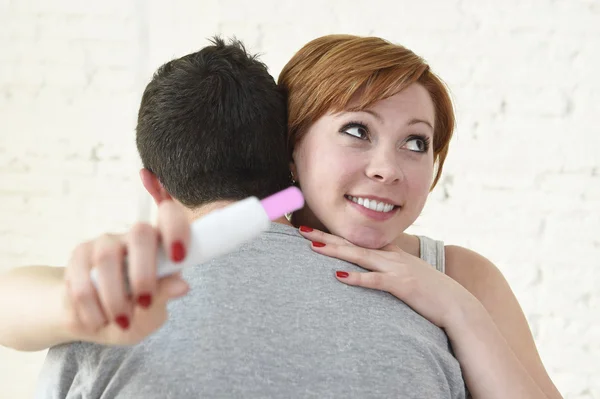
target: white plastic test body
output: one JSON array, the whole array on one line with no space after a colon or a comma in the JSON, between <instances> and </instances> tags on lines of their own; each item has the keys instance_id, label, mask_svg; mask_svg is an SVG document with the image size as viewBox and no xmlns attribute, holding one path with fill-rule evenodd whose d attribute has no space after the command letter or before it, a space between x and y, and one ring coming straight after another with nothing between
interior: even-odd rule
<instances>
[{"instance_id":1,"label":"white plastic test body","mask_svg":"<svg viewBox=\"0 0 600 399\"><path fill-rule=\"evenodd\" d=\"M255 197L250 197L209 213L191 224L190 241L187 255L183 261L178 263L172 262L161 247L158 251L157 258L157 277L161 278L180 271L184 268L201 264L215 258L233 251L243 244L255 238L269 228L271 221L303 207L304 199L299 189L295 187L290 187L262 200ZM92 268L91 277L93 284L97 286L97 270ZM125 282L129 283L127 277Z\"/></svg>"}]
</instances>

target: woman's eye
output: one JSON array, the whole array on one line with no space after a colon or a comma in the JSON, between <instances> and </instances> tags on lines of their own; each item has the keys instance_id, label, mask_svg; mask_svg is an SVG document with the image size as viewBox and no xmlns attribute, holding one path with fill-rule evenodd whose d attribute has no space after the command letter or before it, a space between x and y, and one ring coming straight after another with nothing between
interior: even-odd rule
<instances>
[{"instance_id":1,"label":"woman's eye","mask_svg":"<svg viewBox=\"0 0 600 399\"><path fill-rule=\"evenodd\" d=\"M356 124L351 125L345 126L342 130L342 132L360 139L366 139L368 136L368 131L365 126Z\"/></svg>"},{"instance_id":2,"label":"woman's eye","mask_svg":"<svg viewBox=\"0 0 600 399\"><path fill-rule=\"evenodd\" d=\"M409 140L408 140L405 145L406 148L411 151L424 153L428 151L429 144L427 139L421 138L413 138Z\"/></svg>"}]
</instances>

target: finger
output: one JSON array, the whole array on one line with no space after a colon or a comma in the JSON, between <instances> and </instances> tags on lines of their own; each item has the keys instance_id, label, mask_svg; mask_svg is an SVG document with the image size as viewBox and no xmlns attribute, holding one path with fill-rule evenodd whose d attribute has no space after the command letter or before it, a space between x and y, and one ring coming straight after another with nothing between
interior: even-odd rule
<instances>
[{"instance_id":1,"label":"finger","mask_svg":"<svg viewBox=\"0 0 600 399\"><path fill-rule=\"evenodd\" d=\"M300 226L299 233L304 237L313 242L328 244L345 245L353 246L353 244L346 240L338 236L333 235L322 231L305 226Z\"/></svg>"},{"instance_id":2,"label":"finger","mask_svg":"<svg viewBox=\"0 0 600 399\"><path fill-rule=\"evenodd\" d=\"M367 288L380 290L388 292L392 289L391 279L386 274L377 272L368 272L366 273L356 272L336 271L336 278L345 284Z\"/></svg>"},{"instance_id":3,"label":"finger","mask_svg":"<svg viewBox=\"0 0 600 399\"><path fill-rule=\"evenodd\" d=\"M102 307L96 294L96 298L90 303L85 306L78 306L74 308L75 317L72 326L74 326L76 331L82 332L86 334L93 334L102 328L108 325L109 323L108 319L102 309ZM67 294L72 295L70 290Z\"/></svg>"},{"instance_id":4,"label":"finger","mask_svg":"<svg viewBox=\"0 0 600 399\"><path fill-rule=\"evenodd\" d=\"M140 307L134 308L134 317L129 334L140 339L147 336L162 326L168 319L168 308L167 306L169 301L187 294L189 290L188 284L184 281L179 273L177 273L159 280L156 286L156 292L152 308L146 309Z\"/></svg>"},{"instance_id":5,"label":"finger","mask_svg":"<svg viewBox=\"0 0 600 399\"><path fill-rule=\"evenodd\" d=\"M339 281L349 285L356 286L388 292L405 303L418 313L427 318L439 326L439 320L431 319L428 315L433 316L431 309L435 309L438 305L432 305L431 301L426 298L431 298L431 293L429 290L429 295L423 296L423 287L418 277L412 276L400 276L393 273L368 272L368 273L336 271L336 277Z\"/></svg>"},{"instance_id":6,"label":"finger","mask_svg":"<svg viewBox=\"0 0 600 399\"><path fill-rule=\"evenodd\" d=\"M92 263L97 270L97 290L101 304L108 318L112 321L116 322L121 328L125 330L129 328L132 311L132 305L126 292L124 265L125 241L122 237L103 235L94 242L94 247L92 253Z\"/></svg>"},{"instance_id":7,"label":"finger","mask_svg":"<svg viewBox=\"0 0 600 399\"><path fill-rule=\"evenodd\" d=\"M367 270L374 271L384 272L393 270L396 264L385 258L380 255L379 250L375 250L354 246L327 244L323 246L313 244L311 247L315 252L332 257L347 261L355 264Z\"/></svg>"},{"instance_id":8,"label":"finger","mask_svg":"<svg viewBox=\"0 0 600 399\"><path fill-rule=\"evenodd\" d=\"M181 206L173 201L163 201L159 204L158 211L158 223L157 225L161 239L162 244L166 254L174 262L181 262L186 257L186 249L189 248L190 232L190 224Z\"/></svg>"},{"instance_id":9,"label":"finger","mask_svg":"<svg viewBox=\"0 0 600 399\"><path fill-rule=\"evenodd\" d=\"M131 293L136 303L145 308L150 307L156 290L157 279L156 274L156 265L158 242L158 231L150 225L143 223L137 223L129 232L126 239L127 243L127 272L131 289Z\"/></svg>"},{"instance_id":10,"label":"finger","mask_svg":"<svg viewBox=\"0 0 600 399\"><path fill-rule=\"evenodd\" d=\"M160 280L158 284L157 291L157 300L160 302L166 302L173 299L179 298L186 295L189 291L189 287L188 283L184 280L180 273L176 273Z\"/></svg>"},{"instance_id":11,"label":"finger","mask_svg":"<svg viewBox=\"0 0 600 399\"><path fill-rule=\"evenodd\" d=\"M100 304L96 289L93 285L90 276L90 271L92 267L91 257L92 251L92 244L88 242L80 245L75 249L67 266L65 274L67 294L77 320L86 331L94 331L104 326L107 322L107 317Z\"/></svg>"},{"instance_id":12,"label":"finger","mask_svg":"<svg viewBox=\"0 0 600 399\"><path fill-rule=\"evenodd\" d=\"M65 294L69 308L70 307L68 323L69 327L76 337L81 337L80 333L89 334L94 333L107 324L107 319L100 305L95 292L92 294L95 298L86 303L78 303L75 299L77 292L72 289L70 282L67 278L65 281Z\"/></svg>"}]
</instances>

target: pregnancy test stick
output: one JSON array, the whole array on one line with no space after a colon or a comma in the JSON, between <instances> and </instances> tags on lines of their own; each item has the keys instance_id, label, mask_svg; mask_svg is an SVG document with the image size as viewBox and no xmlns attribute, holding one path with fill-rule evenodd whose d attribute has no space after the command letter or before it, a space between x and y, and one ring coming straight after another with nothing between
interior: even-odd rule
<instances>
[{"instance_id":1,"label":"pregnancy test stick","mask_svg":"<svg viewBox=\"0 0 600 399\"><path fill-rule=\"evenodd\" d=\"M269 228L271 221L282 217L286 214L302 208L304 204L304 199L300 190L293 186L288 188L261 200L256 197L250 197L209 213L195 221L190 225L191 231L190 242L186 258L181 262L175 263L168 258L161 246L157 255L157 277L161 278L178 272L186 267L198 265L220 256L236 250L240 245L253 239ZM93 283L97 288L97 269L91 269L91 278Z\"/></svg>"}]
</instances>

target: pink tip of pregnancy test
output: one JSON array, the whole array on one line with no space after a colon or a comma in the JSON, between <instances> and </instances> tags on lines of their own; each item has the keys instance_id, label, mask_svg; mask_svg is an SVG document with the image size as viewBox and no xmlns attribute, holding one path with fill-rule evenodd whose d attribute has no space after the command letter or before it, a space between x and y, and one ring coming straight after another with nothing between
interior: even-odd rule
<instances>
[{"instance_id":1,"label":"pink tip of pregnancy test","mask_svg":"<svg viewBox=\"0 0 600 399\"><path fill-rule=\"evenodd\" d=\"M287 213L292 212L301 208L304 206L304 199L300 190L296 187L292 186L268 197L263 199L261 203L267 214L270 220L275 220L283 216Z\"/></svg>"}]
</instances>

